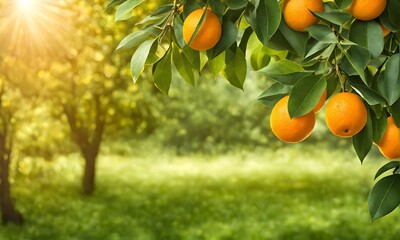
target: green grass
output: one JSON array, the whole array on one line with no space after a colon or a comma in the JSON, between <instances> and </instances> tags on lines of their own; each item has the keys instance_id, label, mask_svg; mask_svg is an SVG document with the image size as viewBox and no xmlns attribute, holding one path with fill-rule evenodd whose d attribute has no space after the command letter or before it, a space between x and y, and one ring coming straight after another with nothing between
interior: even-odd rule
<instances>
[{"instance_id":1,"label":"green grass","mask_svg":"<svg viewBox=\"0 0 400 240\"><path fill-rule=\"evenodd\" d=\"M93 197L80 196L80 183L81 161L77 156L64 157L52 162L37 162L27 159L20 164L21 171L26 174L15 179L13 192L17 206L23 213L27 223L21 227L11 225L0 228L0 239L9 240L98 240L138 239L142 240L217 239L226 240L297 239L301 240L322 239L398 239L400 235L399 215L397 211L371 225L369 218L366 198L373 183L373 175L382 162L370 158L362 167L350 150L330 151L323 148L300 144L275 151L263 150L228 153L222 156L199 156L176 157L161 151L157 154L135 157L101 156L99 160L97 190Z\"/></svg>"}]
</instances>

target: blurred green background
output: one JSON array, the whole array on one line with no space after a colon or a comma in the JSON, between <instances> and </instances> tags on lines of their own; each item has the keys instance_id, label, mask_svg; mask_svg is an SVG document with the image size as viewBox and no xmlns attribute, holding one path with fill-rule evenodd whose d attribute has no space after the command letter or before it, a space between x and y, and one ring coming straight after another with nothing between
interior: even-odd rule
<instances>
[{"instance_id":1,"label":"blurred green background","mask_svg":"<svg viewBox=\"0 0 400 240\"><path fill-rule=\"evenodd\" d=\"M66 0L62 1L39 0L15 1L0 0L0 50L1 115L10 117L8 121L0 123L10 127L8 139L12 139L12 161L10 167L11 191L15 206L26 219L22 226L11 224L0 227L0 240L119 240L238 239L305 239L398 239L400 235L399 215L397 211L371 225L369 218L367 200L376 170L385 162L375 148L362 166L351 148L351 141L333 137L327 130L321 111L314 132L305 142L296 145L284 144L275 138L269 128L269 109L254 100L271 82L252 71L248 73L244 92L233 88L224 78L215 78L206 71L198 78L195 89L178 78L174 79L169 97L162 95L153 85L147 68L138 84L133 85L128 68L132 51L113 51L123 37L141 26L136 23L165 1L148 1L133 13L134 17L124 22L114 23L112 11L105 13L106 0L91 1ZM97 162L95 191L89 195L83 195L81 186L84 164L82 148L67 116L68 110L73 111L78 132L93 142L96 134L96 118L104 123Z\"/></svg>"}]
</instances>

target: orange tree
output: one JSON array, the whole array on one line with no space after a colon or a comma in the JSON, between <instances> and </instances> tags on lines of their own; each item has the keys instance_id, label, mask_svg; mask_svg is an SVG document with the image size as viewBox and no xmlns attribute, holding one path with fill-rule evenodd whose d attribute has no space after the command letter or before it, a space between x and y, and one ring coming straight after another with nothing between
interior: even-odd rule
<instances>
[{"instance_id":1,"label":"orange tree","mask_svg":"<svg viewBox=\"0 0 400 240\"><path fill-rule=\"evenodd\" d=\"M398 159L400 155L400 55L399 51L400 33L400 0L287 0L283 1L261 0L176 0L159 7L150 15L134 25L141 30L135 30L124 38L116 49L132 49L131 70L133 81L137 81L145 66L151 66L153 82L161 92L168 94L171 83L177 75L190 84L195 85L196 75L208 70L215 76L221 74L235 87L243 89L249 64L255 71L276 82L259 96L260 101L273 109L271 116L271 129L277 137L286 142L300 142L309 136L315 124L315 114L320 110L326 99L332 97L326 107L325 116L327 126L334 135L345 138L352 138L353 147L362 163L375 143L384 156L390 159ZM393 173L380 179L372 189L369 196L369 208L371 219L375 220L393 211L400 203L400 161L391 161L378 170L375 179L389 171ZM106 8L116 7L115 21L128 20L144 0L111 0Z\"/></svg>"}]
</instances>

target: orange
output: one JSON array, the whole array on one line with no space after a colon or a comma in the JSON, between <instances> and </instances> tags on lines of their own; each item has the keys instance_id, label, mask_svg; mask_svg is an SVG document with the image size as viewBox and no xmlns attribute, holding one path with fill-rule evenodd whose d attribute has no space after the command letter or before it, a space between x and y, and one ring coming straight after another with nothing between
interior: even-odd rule
<instances>
[{"instance_id":1,"label":"orange","mask_svg":"<svg viewBox=\"0 0 400 240\"><path fill-rule=\"evenodd\" d=\"M210 49L216 45L219 40L221 36L222 30L221 24L217 16L209 9L206 10L202 9L198 9L189 14L185 20L183 26L183 36L186 43L190 43L189 42L196 28L199 23L203 13L207 11L204 21L197 34L191 44L190 47L196 50L204 51Z\"/></svg>"},{"instance_id":2,"label":"orange","mask_svg":"<svg viewBox=\"0 0 400 240\"><path fill-rule=\"evenodd\" d=\"M309 11L320 12L324 12L324 6L322 0L285 0L283 8L283 14L285 21L290 28L296 31L305 32L305 28L318 23L320 21Z\"/></svg>"},{"instance_id":3,"label":"orange","mask_svg":"<svg viewBox=\"0 0 400 240\"><path fill-rule=\"evenodd\" d=\"M325 118L327 126L334 135L345 138L354 136L358 133L363 129L367 122L367 111L365 106L361 98L357 95L353 93L345 92L335 94L332 98L328 103L325 112Z\"/></svg>"},{"instance_id":4,"label":"orange","mask_svg":"<svg viewBox=\"0 0 400 240\"><path fill-rule=\"evenodd\" d=\"M391 31L385 27L382 23L379 23L380 26L383 32L383 36L386 37Z\"/></svg>"},{"instance_id":5,"label":"orange","mask_svg":"<svg viewBox=\"0 0 400 240\"><path fill-rule=\"evenodd\" d=\"M270 124L272 131L281 141L286 142L293 143L300 142L307 138L311 133L315 125L316 119L315 114L313 111L301 117L294 118L290 118L288 110L288 103L289 97L287 96L279 100L272 110L270 117Z\"/></svg>"},{"instance_id":6,"label":"orange","mask_svg":"<svg viewBox=\"0 0 400 240\"><path fill-rule=\"evenodd\" d=\"M327 97L327 90L326 88L321 96L319 101L315 107L314 106L313 112L316 113L320 112L320 111L324 105L325 102Z\"/></svg>"},{"instance_id":7,"label":"orange","mask_svg":"<svg viewBox=\"0 0 400 240\"><path fill-rule=\"evenodd\" d=\"M381 141L377 145L380 151L386 158L391 159L396 159L400 158L400 131L398 127L396 125L392 116L391 116L387 118L387 120L388 126L382 137Z\"/></svg>"},{"instance_id":8,"label":"orange","mask_svg":"<svg viewBox=\"0 0 400 240\"><path fill-rule=\"evenodd\" d=\"M356 18L360 20L367 21L373 20L374 19L378 17L384 10L386 6L387 1L385 0L353 0L353 1L350 7L350 13Z\"/></svg>"}]
</instances>

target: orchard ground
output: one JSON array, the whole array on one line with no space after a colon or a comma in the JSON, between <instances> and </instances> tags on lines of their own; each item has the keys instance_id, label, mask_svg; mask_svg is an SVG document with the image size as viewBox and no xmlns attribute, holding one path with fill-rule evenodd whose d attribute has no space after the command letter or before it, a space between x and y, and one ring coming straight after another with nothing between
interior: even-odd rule
<instances>
[{"instance_id":1,"label":"orchard ground","mask_svg":"<svg viewBox=\"0 0 400 240\"><path fill-rule=\"evenodd\" d=\"M253 150L237 150L218 155L188 154L179 157L172 151L149 144L136 145L124 143L118 155L110 154L105 149L99 159L97 189L93 196L85 197L80 194L81 158L76 155L59 157L53 161L24 159L18 163L19 173L13 175L13 191L17 206L26 217L26 224L22 226L10 225L0 228L0 239L15 240L89 240L107 239L111 240L211 239L298 239L302 240L319 239L396 239L400 238L399 214L397 210L389 216L371 224L366 199L373 183L372 175L384 161L377 151L369 156L362 166L349 146L333 150L330 146L306 142L301 144L288 145L273 151L266 148L257 148Z\"/></svg>"}]
</instances>

